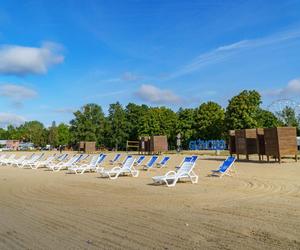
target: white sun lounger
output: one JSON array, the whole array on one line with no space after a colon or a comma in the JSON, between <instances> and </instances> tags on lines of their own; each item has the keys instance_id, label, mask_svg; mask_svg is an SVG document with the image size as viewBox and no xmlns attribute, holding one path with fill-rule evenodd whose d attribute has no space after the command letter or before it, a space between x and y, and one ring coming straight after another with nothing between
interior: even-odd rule
<instances>
[{"instance_id":1,"label":"white sun lounger","mask_svg":"<svg viewBox=\"0 0 300 250\"><path fill-rule=\"evenodd\" d=\"M23 162L16 165L20 168L32 167L30 165L35 163L42 159L44 155L44 153L42 154L36 155L31 158L31 159L23 161Z\"/></svg>"},{"instance_id":2,"label":"white sun lounger","mask_svg":"<svg viewBox=\"0 0 300 250\"><path fill-rule=\"evenodd\" d=\"M7 158L2 159L1 164L4 165L8 165L14 160L16 155L14 154L12 154Z\"/></svg>"},{"instance_id":3,"label":"white sun lounger","mask_svg":"<svg viewBox=\"0 0 300 250\"><path fill-rule=\"evenodd\" d=\"M55 159L55 161L56 161L60 162L65 160L68 156L68 154L59 154L61 155L57 155Z\"/></svg>"},{"instance_id":4,"label":"white sun lounger","mask_svg":"<svg viewBox=\"0 0 300 250\"><path fill-rule=\"evenodd\" d=\"M107 177L110 179L116 179L121 175L127 175L125 174L131 175L134 177L138 177L139 173L139 171L134 168L134 164L135 160L133 157L128 157L124 164L123 165L114 167L110 170L104 170L104 168L101 168L96 171L103 177Z\"/></svg>"},{"instance_id":5,"label":"white sun lounger","mask_svg":"<svg viewBox=\"0 0 300 250\"><path fill-rule=\"evenodd\" d=\"M1 166L4 160L5 162L5 160L7 156L8 155L5 154L1 155L0 160L0 164Z\"/></svg>"},{"instance_id":6,"label":"white sun lounger","mask_svg":"<svg viewBox=\"0 0 300 250\"><path fill-rule=\"evenodd\" d=\"M46 159L41 161L37 161L32 163L26 164L33 169L36 169L44 167L47 165L52 163L55 159L55 155L51 155L53 156L50 156Z\"/></svg>"},{"instance_id":7,"label":"white sun lounger","mask_svg":"<svg viewBox=\"0 0 300 250\"><path fill-rule=\"evenodd\" d=\"M2 161L3 158L4 160L6 158L6 154L2 154L0 157L0 165Z\"/></svg>"},{"instance_id":8,"label":"white sun lounger","mask_svg":"<svg viewBox=\"0 0 300 250\"><path fill-rule=\"evenodd\" d=\"M7 164L13 166L18 166L18 164L22 164L25 160L26 161L27 156L25 155L21 156L20 157L16 159L13 159Z\"/></svg>"},{"instance_id":9,"label":"white sun lounger","mask_svg":"<svg viewBox=\"0 0 300 250\"><path fill-rule=\"evenodd\" d=\"M195 166L195 162L184 162L180 168L175 171L170 171L166 173L166 174L162 176L158 176L152 177L154 183L161 184L165 184L169 187L174 187L179 180L184 179L189 179L193 184L198 182L198 177L194 172L193 170Z\"/></svg>"},{"instance_id":10,"label":"white sun lounger","mask_svg":"<svg viewBox=\"0 0 300 250\"><path fill-rule=\"evenodd\" d=\"M97 167L99 167L101 163L106 157L106 155L102 154L98 155L100 156L94 156L92 157L90 162L86 164L80 165L76 165L69 168L68 167L69 172L74 172L76 174L82 174L87 171L92 172L92 171L96 171Z\"/></svg>"},{"instance_id":11,"label":"white sun lounger","mask_svg":"<svg viewBox=\"0 0 300 250\"><path fill-rule=\"evenodd\" d=\"M46 166L51 170L57 172L64 169L68 169L68 168L73 166L75 163L79 161L82 156L82 154L80 155L76 155L70 158L68 161L64 162L60 162L56 164L53 164L53 163Z\"/></svg>"}]
</instances>

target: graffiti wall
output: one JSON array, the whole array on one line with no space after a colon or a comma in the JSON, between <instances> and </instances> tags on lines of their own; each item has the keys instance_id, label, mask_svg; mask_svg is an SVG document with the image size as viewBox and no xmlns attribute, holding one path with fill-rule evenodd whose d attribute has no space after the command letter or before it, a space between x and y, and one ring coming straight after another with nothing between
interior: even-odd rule
<instances>
[{"instance_id":1,"label":"graffiti wall","mask_svg":"<svg viewBox=\"0 0 300 250\"><path fill-rule=\"evenodd\" d=\"M224 150L227 148L225 140L205 140L197 139L199 140L190 141L189 144L189 149L192 150Z\"/></svg>"}]
</instances>

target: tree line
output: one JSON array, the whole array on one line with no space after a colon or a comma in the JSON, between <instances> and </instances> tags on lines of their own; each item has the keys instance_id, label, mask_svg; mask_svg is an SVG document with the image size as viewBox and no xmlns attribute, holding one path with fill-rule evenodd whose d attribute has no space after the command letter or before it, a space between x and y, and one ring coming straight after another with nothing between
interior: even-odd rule
<instances>
[{"instance_id":1,"label":"tree line","mask_svg":"<svg viewBox=\"0 0 300 250\"><path fill-rule=\"evenodd\" d=\"M181 135L183 148L187 148L190 140L200 139L209 140L226 138L228 130L234 129L253 128L260 127L293 126L297 127L299 135L300 129L300 117L296 117L294 109L290 107L286 107L279 113L275 114L261 108L261 96L256 90L245 90L230 99L226 108L222 108L218 103L210 101L202 104L198 107L194 108L181 108L176 112L169 108L165 107L150 107L146 105L139 105L131 103L124 107L118 102L109 105L108 115L105 115L101 107L96 104L86 104L79 110L74 113L74 117L69 124L62 123L57 126L54 122L51 127L47 128L39 121L29 121L17 127L10 125L5 129L0 129L0 139L16 139L28 142L32 142L37 146L42 146L49 144L55 147L62 145L74 145L80 141L96 141L98 147L102 147L118 149L124 149L126 145L126 140L138 140L139 136L166 135L168 138L170 148L175 148L176 136L179 132Z\"/></svg>"}]
</instances>

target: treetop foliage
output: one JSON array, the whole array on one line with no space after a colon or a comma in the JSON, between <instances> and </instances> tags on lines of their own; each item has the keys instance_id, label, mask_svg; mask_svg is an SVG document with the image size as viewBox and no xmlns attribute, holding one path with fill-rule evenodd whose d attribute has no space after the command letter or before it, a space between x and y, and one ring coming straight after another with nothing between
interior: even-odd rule
<instances>
[{"instance_id":1,"label":"treetop foliage","mask_svg":"<svg viewBox=\"0 0 300 250\"><path fill-rule=\"evenodd\" d=\"M168 137L170 147L175 149L176 143L176 135L180 133L183 147L187 148L190 140L199 139L209 140L226 138L228 129L237 129L263 127L290 126L297 126L299 134L299 117L296 117L295 111L290 107L286 107L282 112L275 114L261 108L261 96L256 90L245 90L240 93L229 100L228 105L225 110L219 104L211 101L201 104L195 108L181 108L176 112L169 108L165 107L150 107L146 105L138 105L130 102L125 108L118 102L114 103L109 106L108 114L106 116L101 107L97 104L92 103L84 105L80 110L74 112L74 117L68 125L62 123L57 126L54 121L51 127L45 128L43 124L37 121L32 121L26 122L18 127L10 125L5 129L0 128L0 139L16 139L28 142L31 141L37 146L42 146L49 144L56 147L60 145L73 145L80 141L96 141L98 146L119 149L124 149L127 140L138 140L141 136L164 135Z\"/></svg>"}]
</instances>

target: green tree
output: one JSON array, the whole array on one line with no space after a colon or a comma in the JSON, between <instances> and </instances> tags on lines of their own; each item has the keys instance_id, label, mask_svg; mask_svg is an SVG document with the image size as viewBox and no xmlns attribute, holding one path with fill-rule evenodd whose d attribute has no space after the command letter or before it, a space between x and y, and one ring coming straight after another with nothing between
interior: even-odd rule
<instances>
[{"instance_id":1,"label":"green tree","mask_svg":"<svg viewBox=\"0 0 300 250\"><path fill-rule=\"evenodd\" d=\"M292 107L286 106L283 110L277 113L277 114L279 118L282 122L284 126L300 127L299 126L299 120L297 118L295 110Z\"/></svg>"},{"instance_id":2,"label":"green tree","mask_svg":"<svg viewBox=\"0 0 300 250\"><path fill-rule=\"evenodd\" d=\"M71 142L71 138L69 126L63 123L61 123L57 126L58 140L58 145L69 145Z\"/></svg>"},{"instance_id":3,"label":"green tree","mask_svg":"<svg viewBox=\"0 0 300 250\"><path fill-rule=\"evenodd\" d=\"M175 112L169 108L163 107L159 107L161 108L157 108L156 111L158 114L160 129L160 134L165 135L172 141L175 141L177 124L178 121L177 116Z\"/></svg>"},{"instance_id":4,"label":"green tree","mask_svg":"<svg viewBox=\"0 0 300 250\"><path fill-rule=\"evenodd\" d=\"M55 126L51 126L48 130L48 141L51 146L57 147L59 144L58 132L58 128Z\"/></svg>"},{"instance_id":5,"label":"green tree","mask_svg":"<svg viewBox=\"0 0 300 250\"><path fill-rule=\"evenodd\" d=\"M214 102L208 102L202 104L196 109L195 114L195 128L197 132L197 137L204 140L219 139L223 138L224 134L224 125L225 113L222 107L218 104Z\"/></svg>"},{"instance_id":6,"label":"green tree","mask_svg":"<svg viewBox=\"0 0 300 250\"><path fill-rule=\"evenodd\" d=\"M277 113L277 115L283 125L283 126L287 126L296 127L297 131L297 134L299 137L300 133L300 115L298 115L298 118L295 111L292 107L286 106L282 111Z\"/></svg>"},{"instance_id":7,"label":"green tree","mask_svg":"<svg viewBox=\"0 0 300 250\"><path fill-rule=\"evenodd\" d=\"M133 103L129 103L126 107L125 111L126 113L127 129L128 139L131 140L137 140L139 136L139 128L141 124L142 126L142 117L147 113L149 109L147 105L137 105Z\"/></svg>"},{"instance_id":8,"label":"green tree","mask_svg":"<svg viewBox=\"0 0 300 250\"><path fill-rule=\"evenodd\" d=\"M150 107L147 112L141 117L138 130L138 134L141 136L164 135L168 137L169 144L171 148L176 146L175 145L175 141L177 125L177 116L175 112L168 108L164 107Z\"/></svg>"},{"instance_id":9,"label":"green tree","mask_svg":"<svg viewBox=\"0 0 300 250\"><path fill-rule=\"evenodd\" d=\"M257 120L258 127L266 128L270 128L275 127L282 126L282 123L272 112L259 108L257 112L256 118Z\"/></svg>"},{"instance_id":10,"label":"green tree","mask_svg":"<svg viewBox=\"0 0 300 250\"><path fill-rule=\"evenodd\" d=\"M161 135L160 121L159 120L158 116L158 112L157 108L149 108L141 117L138 124L138 135L141 136Z\"/></svg>"},{"instance_id":11,"label":"green tree","mask_svg":"<svg viewBox=\"0 0 300 250\"><path fill-rule=\"evenodd\" d=\"M19 138L16 139L21 139L25 141L34 143L35 146L43 146L45 145L47 141L47 137L46 130L41 122L37 121L28 121L30 122L26 122L22 125L17 128L20 134Z\"/></svg>"},{"instance_id":12,"label":"green tree","mask_svg":"<svg viewBox=\"0 0 300 250\"><path fill-rule=\"evenodd\" d=\"M70 129L73 143L81 141L96 141L98 145L103 143L103 139L105 123L105 118L102 109L99 105L95 104L87 104L80 109L74 113L75 118L70 122L71 126Z\"/></svg>"},{"instance_id":13,"label":"green tree","mask_svg":"<svg viewBox=\"0 0 300 250\"><path fill-rule=\"evenodd\" d=\"M235 129L254 128L258 126L258 122L256 118L259 107L261 103L261 97L258 92L254 90L250 91L245 90L236 96L235 96L230 100L226 110L225 117L225 123L228 131L230 129Z\"/></svg>"},{"instance_id":14,"label":"green tree","mask_svg":"<svg viewBox=\"0 0 300 250\"><path fill-rule=\"evenodd\" d=\"M126 144L126 141L128 137L127 130L126 113L122 106L119 102L117 102L113 104L110 104L109 111L108 119L109 125L109 130L107 134L108 134L110 139L111 145L112 146L117 150L120 148L124 149Z\"/></svg>"},{"instance_id":15,"label":"green tree","mask_svg":"<svg viewBox=\"0 0 300 250\"><path fill-rule=\"evenodd\" d=\"M22 137L19 130L12 125L8 125L7 128L7 139L11 139L16 140L22 139Z\"/></svg>"},{"instance_id":16,"label":"green tree","mask_svg":"<svg viewBox=\"0 0 300 250\"><path fill-rule=\"evenodd\" d=\"M182 146L187 149L189 144L189 141L195 139L196 135L195 122L195 109L190 109L192 108L186 109L180 108L178 112L177 113L178 120L177 127L177 133L179 133L181 134Z\"/></svg>"},{"instance_id":17,"label":"green tree","mask_svg":"<svg viewBox=\"0 0 300 250\"><path fill-rule=\"evenodd\" d=\"M2 128L0 128L0 139L3 140L8 139L8 134L7 130L6 130Z\"/></svg>"}]
</instances>

